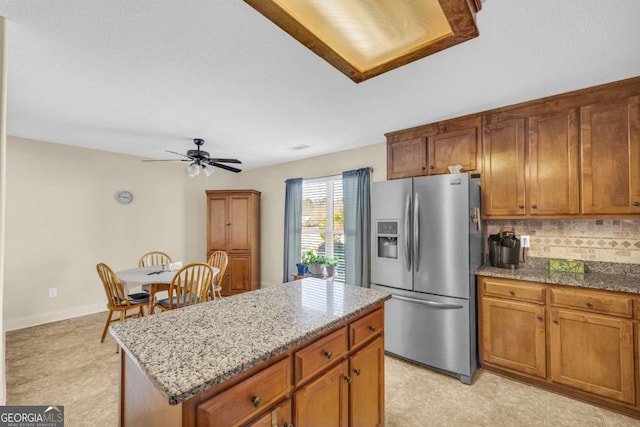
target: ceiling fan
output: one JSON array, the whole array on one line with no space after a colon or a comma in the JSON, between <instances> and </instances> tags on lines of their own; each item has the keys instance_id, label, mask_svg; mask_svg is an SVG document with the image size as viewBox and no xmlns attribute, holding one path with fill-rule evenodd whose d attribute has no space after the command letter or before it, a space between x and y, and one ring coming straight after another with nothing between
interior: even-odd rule
<instances>
[{"instance_id":1,"label":"ceiling fan","mask_svg":"<svg viewBox=\"0 0 640 427\"><path fill-rule=\"evenodd\" d=\"M241 170L239 169L222 163L242 164L239 159L215 158L210 157L209 153L199 148L205 143L204 139L197 138L193 140L198 149L192 149L187 151L186 155L176 152L168 150L165 150L166 152L178 155L184 157L184 159L150 160L142 160L143 162L166 161L172 161L191 162L187 169L187 173L191 178L199 174L201 167L208 178L214 171L214 167L220 168L235 173L241 172Z\"/></svg>"}]
</instances>

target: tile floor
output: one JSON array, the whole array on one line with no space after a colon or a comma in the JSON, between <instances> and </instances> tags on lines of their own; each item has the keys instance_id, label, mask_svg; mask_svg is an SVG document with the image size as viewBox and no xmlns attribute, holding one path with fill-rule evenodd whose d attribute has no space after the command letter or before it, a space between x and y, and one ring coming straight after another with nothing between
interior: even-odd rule
<instances>
[{"instance_id":1,"label":"tile floor","mask_svg":"<svg viewBox=\"0 0 640 427\"><path fill-rule=\"evenodd\" d=\"M386 361L386 427L408 426L640 426L640 421L550 393L485 372L478 372L472 386L463 385L457 379L387 356ZM108 336L103 345L99 341L106 314L105 312L6 333L7 404L65 405L66 427L86 426L99 427L117 426L118 362L114 341Z\"/></svg>"}]
</instances>

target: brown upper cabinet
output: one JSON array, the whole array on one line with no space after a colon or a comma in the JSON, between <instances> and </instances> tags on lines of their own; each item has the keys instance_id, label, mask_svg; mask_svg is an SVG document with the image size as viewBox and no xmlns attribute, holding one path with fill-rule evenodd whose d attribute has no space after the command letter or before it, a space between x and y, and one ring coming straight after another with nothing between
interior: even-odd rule
<instances>
[{"instance_id":1,"label":"brown upper cabinet","mask_svg":"<svg viewBox=\"0 0 640 427\"><path fill-rule=\"evenodd\" d=\"M444 174L450 173L447 166L462 165L462 172L479 172L479 160L478 156L481 143L482 115L473 115L422 126L401 131L386 134L388 159L387 174L387 179L393 179L417 176Z\"/></svg>"},{"instance_id":2,"label":"brown upper cabinet","mask_svg":"<svg viewBox=\"0 0 640 427\"><path fill-rule=\"evenodd\" d=\"M639 106L640 96L633 96L616 101L590 104L581 108L582 183L582 210L584 214L640 214L640 111Z\"/></svg>"},{"instance_id":3,"label":"brown upper cabinet","mask_svg":"<svg viewBox=\"0 0 640 427\"><path fill-rule=\"evenodd\" d=\"M570 215L579 214L578 179L578 125L576 108L563 111L538 114L524 111L485 116L483 194L483 211L485 216L496 217Z\"/></svg>"},{"instance_id":4,"label":"brown upper cabinet","mask_svg":"<svg viewBox=\"0 0 640 427\"><path fill-rule=\"evenodd\" d=\"M465 172L482 173L482 217L495 219L530 218L640 218L640 77L624 80L500 108L485 112L386 134L388 155L387 179L447 173L450 165L461 164Z\"/></svg>"}]
</instances>

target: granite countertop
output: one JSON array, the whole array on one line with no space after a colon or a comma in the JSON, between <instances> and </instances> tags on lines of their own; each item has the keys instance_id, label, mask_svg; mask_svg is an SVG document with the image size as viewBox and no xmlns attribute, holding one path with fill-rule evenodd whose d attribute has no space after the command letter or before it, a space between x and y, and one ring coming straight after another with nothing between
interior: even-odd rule
<instances>
[{"instance_id":1,"label":"granite countertop","mask_svg":"<svg viewBox=\"0 0 640 427\"><path fill-rule=\"evenodd\" d=\"M512 270L493 267L484 264L475 271L476 275L529 281L533 281L551 284L572 286L596 289L640 294L640 266L633 264L627 264L596 262L585 262L586 273L581 274L566 272L553 272L548 270L548 258L529 258L525 264L521 263L519 269Z\"/></svg>"},{"instance_id":2,"label":"granite countertop","mask_svg":"<svg viewBox=\"0 0 640 427\"><path fill-rule=\"evenodd\" d=\"M389 294L365 288L322 280L305 278L301 280L278 285L180 309L129 320L110 326L110 333L124 350L133 359L171 404L179 403L329 329L390 298Z\"/></svg>"}]
</instances>

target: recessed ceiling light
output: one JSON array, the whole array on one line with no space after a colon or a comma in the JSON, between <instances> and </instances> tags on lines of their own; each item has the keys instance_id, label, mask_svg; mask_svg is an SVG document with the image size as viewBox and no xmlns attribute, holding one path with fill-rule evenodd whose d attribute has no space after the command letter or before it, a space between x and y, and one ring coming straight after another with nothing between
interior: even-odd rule
<instances>
[{"instance_id":1,"label":"recessed ceiling light","mask_svg":"<svg viewBox=\"0 0 640 427\"><path fill-rule=\"evenodd\" d=\"M244 0L281 28L356 82L362 81L478 36L475 15L481 8L481 0L260 0Z\"/></svg>"}]
</instances>

